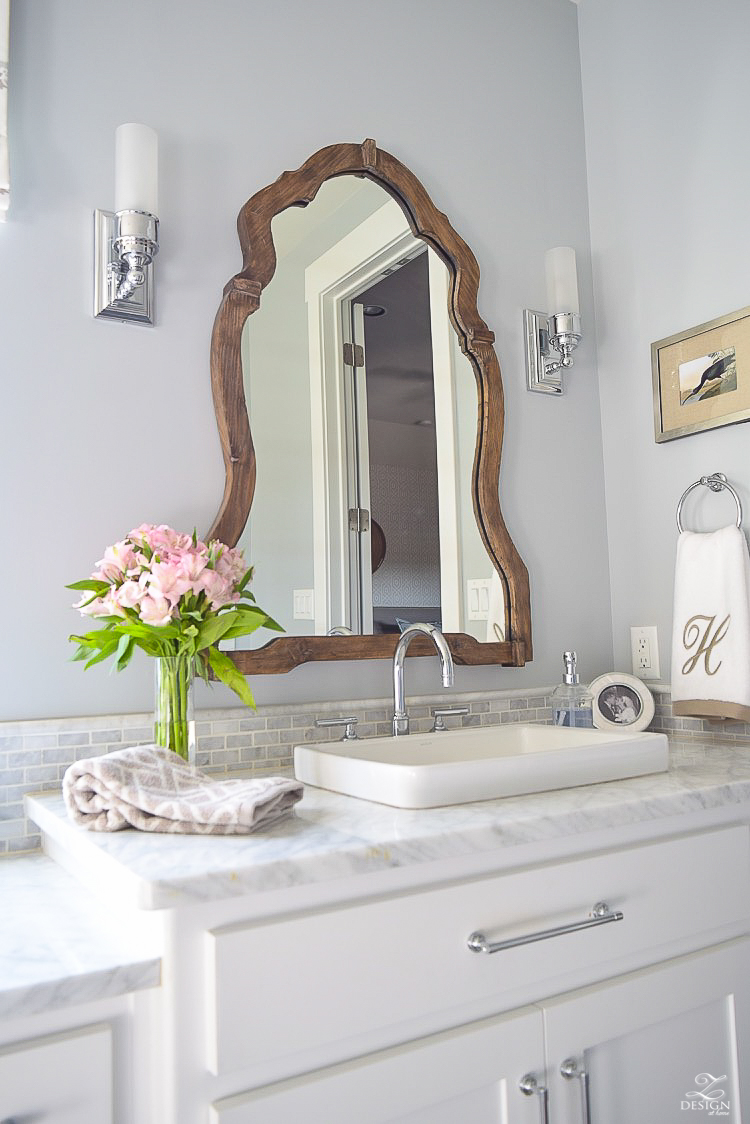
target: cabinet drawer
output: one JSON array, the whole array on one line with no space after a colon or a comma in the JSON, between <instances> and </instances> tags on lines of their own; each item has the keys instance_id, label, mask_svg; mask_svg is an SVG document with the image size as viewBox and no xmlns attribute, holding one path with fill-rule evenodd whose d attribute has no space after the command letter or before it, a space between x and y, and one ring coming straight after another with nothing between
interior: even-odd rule
<instances>
[{"instance_id":1,"label":"cabinet drawer","mask_svg":"<svg viewBox=\"0 0 750 1124\"><path fill-rule=\"evenodd\" d=\"M0 1049L0 1120L54 1124L112 1124L112 1056L111 1031L108 1026L98 1025L76 1031L28 1041Z\"/></svg>"},{"instance_id":2,"label":"cabinet drawer","mask_svg":"<svg viewBox=\"0 0 750 1124\"><path fill-rule=\"evenodd\" d=\"M515 1001L523 988L530 990L524 1002L551 992L555 980L586 969L592 982L603 977L614 960L637 957L646 964L651 950L664 949L653 958L669 955L669 945L750 918L750 833L743 826L559 862L455 885L262 924L230 926L208 933L209 997L214 1010L206 1063L217 1075L339 1042L345 1057L347 1039L415 1019L434 1018L436 1029L457 1021L456 1008L491 1000L502 1011L504 993ZM480 929L490 942L513 938L584 920L599 900L625 915L623 920L487 954L470 952L466 939Z\"/></svg>"}]
</instances>

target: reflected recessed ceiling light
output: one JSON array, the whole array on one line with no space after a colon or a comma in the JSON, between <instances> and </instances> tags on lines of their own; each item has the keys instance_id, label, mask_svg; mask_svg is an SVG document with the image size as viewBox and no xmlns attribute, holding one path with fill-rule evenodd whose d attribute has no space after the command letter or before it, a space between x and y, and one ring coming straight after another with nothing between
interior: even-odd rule
<instances>
[{"instance_id":1,"label":"reflected recessed ceiling light","mask_svg":"<svg viewBox=\"0 0 750 1124\"><path fill-rule=\"evenodd\" d=\"M413 423L414 425L422 427L430 427L434 425L433 419L429 418L424 419L420 419Z\"/></svg>"},{"instance_id":2,"label":"reflected recessed ceiling light","mask_svg":"<svg viewBox=\"0 0 750 1124\"><path fill-rule=\"evenodd\" d=\"M366 316L381 316L386 313L386 309L382 306L371 304L363 306L363 314Z\"/></svg>"}]
</instances>

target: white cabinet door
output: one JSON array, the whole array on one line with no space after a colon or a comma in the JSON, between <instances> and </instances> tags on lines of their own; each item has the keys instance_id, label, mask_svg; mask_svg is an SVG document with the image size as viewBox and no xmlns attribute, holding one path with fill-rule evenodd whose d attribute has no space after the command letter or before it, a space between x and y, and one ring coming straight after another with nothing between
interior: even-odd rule
<instances>
[{"instance_id":1,"label":"white cabinet door","mask_svg":"<svg viewBox=\"0 0 750 1124\"><path fill-rule=\"evenodd\" d=\"M112 1124L112 1056L111 1033L109 1026L97 1025L78 1031L64 1033L21 1043L0 1050L0 1124L13 1121L17 1124Z\"/></svg>"},{"instance_id":2,"label":"white cabinet door","mask_svg":"<svg viewBox=\"0 0 750 1124\"><path fill-rule=\"evenodd\" d=\"M739 940L568 994L544 1004L551 1119L559 1124L685 1124L693 1111L720 1117L731 1124L742 1124L742 1107L750 1120L750 940ZM569 1059L588 1076L589 1117L584 1106L584 1077L563 1078L560 1066Z\"/></svg>"},{"instance_id":3,"label":"white cabinet door","mask_svg":"<svg viewBox=\"0 0 750 1124\"><path fill-rule=\"evenodd\" d=\"M291 1124L292 1120L312 1124L429 1124L539 1124L541 1115L540 1094L523 1095L518 1081L529 1072L543 1082L543 1040L541 1012L532 1008L525 1008L507 1016L482 1021L271 1086L221 1101L211 1106L211 1124Z\"/></svg>"}]
</instances>

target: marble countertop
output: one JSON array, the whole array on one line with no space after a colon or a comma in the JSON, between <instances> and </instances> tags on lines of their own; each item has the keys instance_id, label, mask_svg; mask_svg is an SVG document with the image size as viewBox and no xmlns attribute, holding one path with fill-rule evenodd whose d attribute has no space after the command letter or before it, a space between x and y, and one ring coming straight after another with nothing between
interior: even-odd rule
<instances>
[{"instance_id":1,"label":"marble countertop","mask_svg":"<svg viewBox=\"0 0 750 1124\"><path fill-rule=\"evenodd\" d=\"M25 1016L160 985L161 960L155 942L105 911L95 895L48 857L40 854L3 859L0 863L0 899L4 905L0 914L0 1017Z\"/></svg>"},{"instance_id":2,"label":"marble countertop","mask_svg":"<svg viewBox=\"0 0 750 1124\"><path fill-rule=\"evenodd\" d=\"M310 788L289 818L251 836L212 836L156 835L127 830L114 833L93 833L69 823L60 795L27 796L28 815L42 828L50 854L64 855L69 867L86 869L103 882L116 880L118 896L125 904L152 910L295 887L466 856L507 854L507 849L524 844L561 840L577 835L630 825L651 824L673 817L750 804L750 747L687 742L673 744L667 773L532 795L419 811L401 810Z\"/></svg>"}]
</instances>

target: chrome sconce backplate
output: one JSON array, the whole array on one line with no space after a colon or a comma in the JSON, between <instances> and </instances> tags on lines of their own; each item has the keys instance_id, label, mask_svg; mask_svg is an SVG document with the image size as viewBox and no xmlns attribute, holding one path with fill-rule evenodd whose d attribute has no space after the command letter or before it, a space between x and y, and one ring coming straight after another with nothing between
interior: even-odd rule
<instances>
[{"instance_id":1,"label":"chrome sconce backplate","mask_svg":"<svg viewBox=\"0 0 750 1124\"><path fill-rule=\"evenodd\" d=\"M152 259L158 251L158 219L144 212L125 211L118 214L97 209L94 213L95 276L94 281L94 316L150 324L154 324L154 291ZM126 280L129 276L136 279L131 286Z\"/></svg>"},{"instance_id":2,"label":"chrome sconce backplate","mask_svg":"<svg viewBox=\"0 0 750 1124\"><path fill-rule=\"evenodd\" d=\"M572 353L581 339L580 315L574 314L558 314L548 317L545 313L524 308L524 333L527 386L528 390L542 393L559 395L563 393L562 371L573 365ZM551 359L553 346L561 358Z\"/></svg>"}]
</instances>

